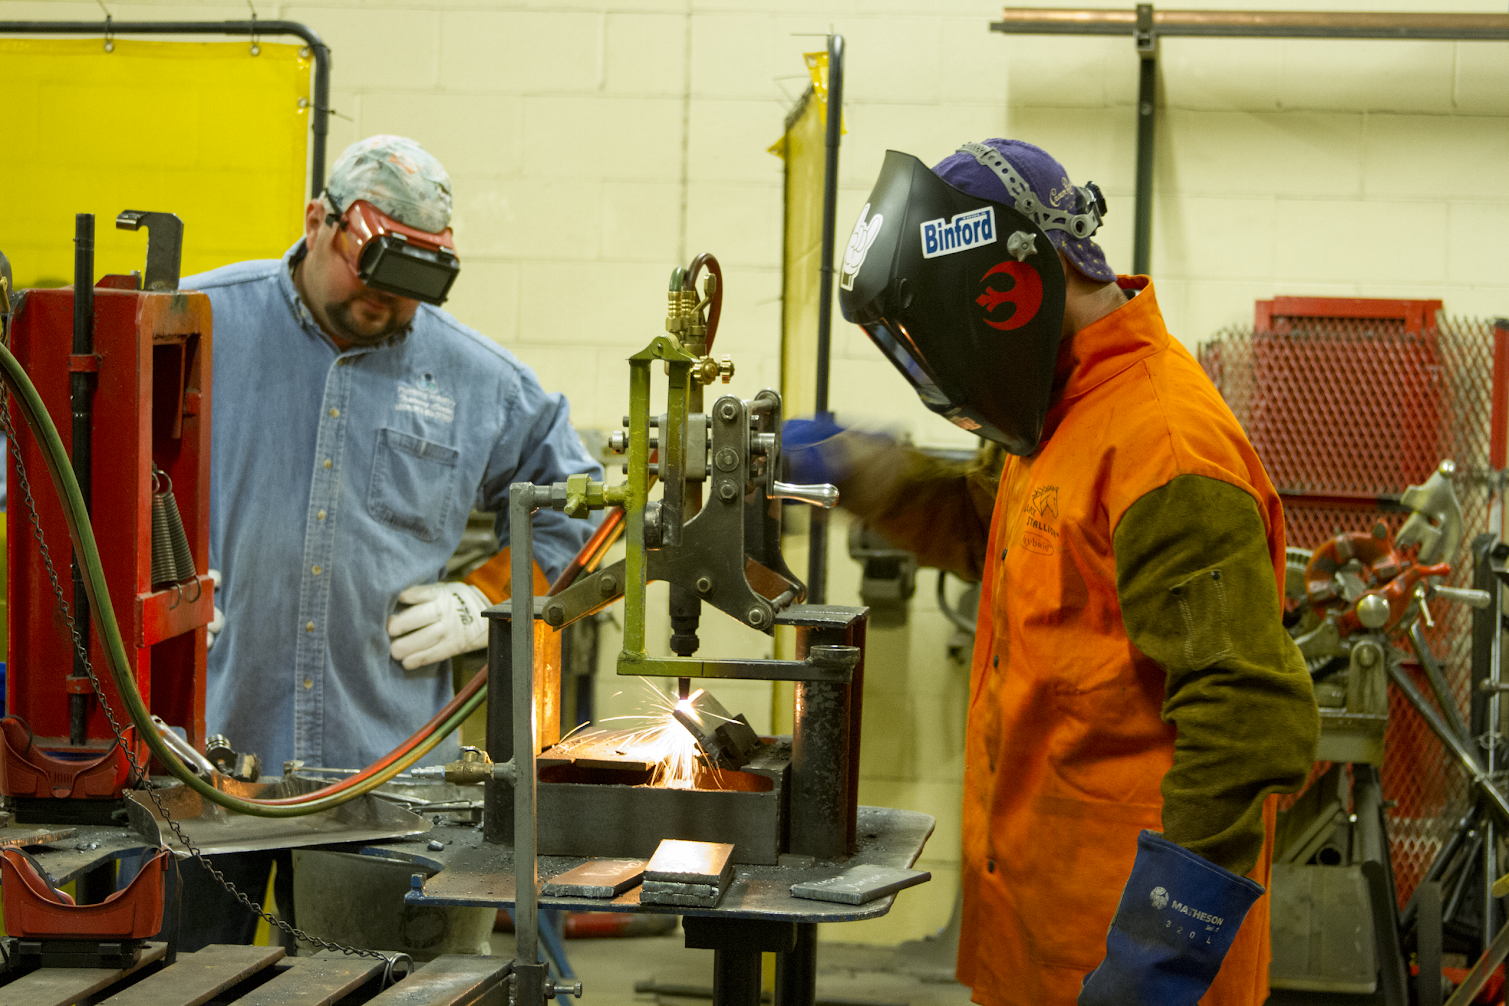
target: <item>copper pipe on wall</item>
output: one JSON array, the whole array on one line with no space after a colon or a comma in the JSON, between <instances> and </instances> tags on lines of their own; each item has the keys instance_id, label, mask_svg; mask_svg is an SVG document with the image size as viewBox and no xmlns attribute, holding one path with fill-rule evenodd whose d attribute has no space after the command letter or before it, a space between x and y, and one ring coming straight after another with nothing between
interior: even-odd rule
<instances>
[{"instance_id":1,"label":"copper pipe on wall","mask_svg":"<svg viewBox=\"0 0 1509 1006\"><path fill-rule=\"evenodd\" d=\"M1509 40L1509 14L1429 13L1389 13L1157 10L1153 12L1153 32L1163 36L1388 39L1466 41ZM991 23L991 30L1015 34L1121 35L1133 33L1138 19L1134 10L1004 8L1002 20Z\"/></svg>"}]
</instances>

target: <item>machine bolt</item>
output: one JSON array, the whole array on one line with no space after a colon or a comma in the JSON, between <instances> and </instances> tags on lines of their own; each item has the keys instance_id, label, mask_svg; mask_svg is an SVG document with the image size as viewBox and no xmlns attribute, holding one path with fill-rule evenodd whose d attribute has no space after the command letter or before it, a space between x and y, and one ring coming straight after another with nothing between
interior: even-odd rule
<instances>
[{"instance_id":1,"label":"machine bolt","mask_svg":"<svg viewBox=\"0 0 1509 1006\"><path fill-rule=\"evenodd\" d=\"M747 620L750 625L757 628L761 627L765 624L766 618L765 612L762 608L754 607L749 610L747 614Z\"/></svg>"},{"instance_id":2,"label":"machine bolt","mask_svg":"<svg viewBox=\"0 0 1509 1006\"><path fill-rule=\"evenodd\" d=\"M737 489L733 482L728 480L721 480L718 487L718 492L720 499L731 503L737 496Z\"/></svg>"},{"instance_id":3,"label":"machine bolt","mask_svg":"<svg viewBox=\"0 0 1509 1006\"><path fill-rule=\"evenodd\" d=\"M738 452L731 448L726 447L719 450L716 454L714 460L718 469L725 472L731 472L738 466L739 460Z\"/></svg>"},{"instance_id":4,"label":"machine bolt","mask_svg":"<svg viewBox=\"0 0 1509 1006\"><path fill-rule=\"evenodd\" d=\"M605 573L600 577L599 584L600 593L605 597L612 596L617 590L617 582L615 577L610 573Z\"/></svg>"},{"instance_id":5,"label":"machine bolt","mask_svg":"<svg viewBox=\"0 0 1509 1006\"><path fill-rule=\"evenodd\" d=\"M1370 593L1358 599L1356 606L1357 617L1364 626L1371 629L1379 628L1386 624L1391 616L1391 608L1387 599L1380 594Z\"/></svg>"},{"instance_id":6,"label":"machine bolt","mask_svg":"<svg viewBox=\"0 0 1509 1006\"><path fill-rule=\"evenodd\" d=\"M738 417L739 409L732 401L725 401L719 406L718 413L719 418L726 422L734 422Z\"/></svg>"},{"instance_id":7,"label":"machine bolt","mask_svg":"<svg viewBox=\"0 0 1509 1006\"><path fill-rule=\"evenodd\" d=\"M442 851L445 847L444 843L438 840L430 840L427 845L427 850L434 852Z\"/></svg>"},{"instance_id":8,"label":"machine bolt","mask_svg":"<svg viewBox=\"0 0 1509 1006\"><path fill-rule=\"evenodd\" d=\"M1362 645L1356 654L1357 663L1364 668L1371 668L1376 665L1379 655L1377 648L1371 645Z\"/></svg>"},{"instance_id":9,"label":"machine bolt","mask_svg":"<svg viewBox=\"0 0 1509 1006\"><path fill-rule=\"evenodd\" d=\"M547 1002L561 995L569 995L578 999L582 997L583 985L580 981L572 983L553 981L546 981L545 986L545 998Z\"/></svg>"},{"instance_id":10,"label":"machine bolt","mask_svg":"<svg viewBox=\"0 0 1509 1006\"><path fill-rule=\"evenodd\" d=\"M546 607L544 611L544 619L546 623L553 627L558 627L564 622L564 612L562 608L559 604L551 604Z\"/></svg>"},{"instance_id":11,"label":"machine bolt","mask_svg":"<svg viewBox=\"0 0 1509 1006\"><path fill-rule=\"evenodd\" d=\"M695 581L695 588L698 593L705 596L711 592L712 588L712 582L710 578L706 576L702 576Z\"/></svg>"}]
</instances>

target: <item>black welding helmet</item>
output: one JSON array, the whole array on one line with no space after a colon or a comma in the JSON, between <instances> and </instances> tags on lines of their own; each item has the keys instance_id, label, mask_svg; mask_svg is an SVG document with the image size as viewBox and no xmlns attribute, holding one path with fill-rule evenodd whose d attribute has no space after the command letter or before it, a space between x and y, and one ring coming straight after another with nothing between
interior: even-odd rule
<instances>
[{"instance_id":1,"label":"black welding helmet","mask_svg":"<svg viewBox=\"0 0 1509 1006\"><path fill-rule=\"evenodd\" d=\"M1055 246L1039 224L1012 205L971 195L945 182L916 157L891 150L854 230L840 272L839 302L845 318L861 326L917 392L925 405L957 426L1003 445L1009 453L1026 456L1038 448L1049 403L1063 321L1066 281Z\"/></svg>"}]
</instances>

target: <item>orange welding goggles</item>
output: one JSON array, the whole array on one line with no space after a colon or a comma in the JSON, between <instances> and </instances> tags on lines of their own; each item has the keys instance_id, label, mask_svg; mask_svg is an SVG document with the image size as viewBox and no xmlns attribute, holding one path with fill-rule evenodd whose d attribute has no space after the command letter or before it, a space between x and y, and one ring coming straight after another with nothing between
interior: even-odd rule
<instances>
[{"instance_id":1,"label":"orange welding goggles","mask_svg":"<svg viewBox=\"0 0 1509 1006\"><path fill-rule=\"evenodd\" d=\"M411 228L384 214L368 201L358 198L343 213L329 212L325 222L338 225L343 234L344 257L353 272L369 287L435 305L443 304L459 271L459 261L454 250L452 232L449 227L437 234Z\"/></svg>"}]
</instances>

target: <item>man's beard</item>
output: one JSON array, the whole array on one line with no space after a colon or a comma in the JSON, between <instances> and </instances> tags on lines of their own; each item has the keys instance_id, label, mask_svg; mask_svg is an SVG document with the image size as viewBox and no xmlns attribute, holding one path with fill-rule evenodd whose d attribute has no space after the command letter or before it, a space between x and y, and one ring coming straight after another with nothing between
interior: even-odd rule
<instances>
[{"instance_id":1,"label":"man's beard","mask_svg":"<svg viewBox=\"0 0 1509 1006\"><path fill-rule=\"evenodd\" d=\"M395 311L390 311L390 321L376 334L367 334L358 327L352 315L351 306L358 297L353 297L343 301L328 302L325 306L326 317L341 339L355 346L374 346L404 336L412 325L412 318L406 322L399 322Z\"/></svg>"}]
</instances>

